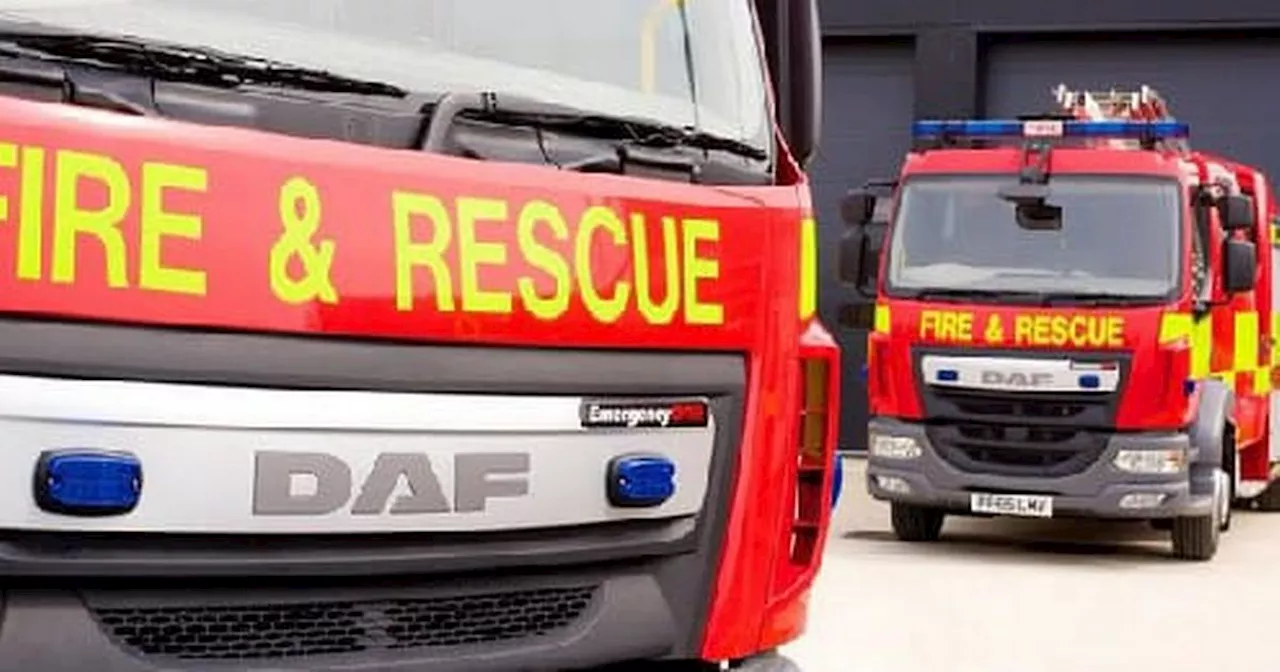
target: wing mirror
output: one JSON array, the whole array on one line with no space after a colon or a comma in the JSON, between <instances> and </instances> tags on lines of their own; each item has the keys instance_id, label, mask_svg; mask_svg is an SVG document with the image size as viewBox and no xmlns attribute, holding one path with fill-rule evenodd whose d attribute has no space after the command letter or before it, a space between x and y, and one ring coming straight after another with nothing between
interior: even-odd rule
<instances>
[{"instance_id":1,"label":"wing mirror","mask_svg":"<svg viewBox=\"0 0 1280 672\"><path fill-rule=\"evenodd\" d=\"M1253 199L1245 195L1227 195L1219 200L1218 205L1222 225L1225 230L1231 231L1252 229L1256 224L1256 219Z\"/></svg>"}]
</instances>

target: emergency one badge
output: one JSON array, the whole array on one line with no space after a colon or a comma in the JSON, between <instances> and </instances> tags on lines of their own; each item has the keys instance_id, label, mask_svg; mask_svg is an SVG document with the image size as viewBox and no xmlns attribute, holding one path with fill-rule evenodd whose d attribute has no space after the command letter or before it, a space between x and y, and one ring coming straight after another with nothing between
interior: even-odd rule
<instances>
[{"instance_id":1,"label":"emergency one badge","mask_svg":"<svg viewBox=\"0 0 1280 672\"><path fill-rule=\"evenodd\" d=\"M620 401L595 401L587 400L581 405L580 412L581 423L584 428L656 428L707 427L709 420L709 406L704 400L686 400L665 402L647 401L624 402Z\"/></svg>"}]
</instances>

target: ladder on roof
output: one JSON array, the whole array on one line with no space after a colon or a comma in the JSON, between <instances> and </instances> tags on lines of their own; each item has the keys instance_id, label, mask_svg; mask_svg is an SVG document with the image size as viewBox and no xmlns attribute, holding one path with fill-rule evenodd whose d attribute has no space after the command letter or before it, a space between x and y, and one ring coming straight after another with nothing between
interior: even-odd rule
<instances>
[{"instance_id":1,"label":"ladder on roof","mask_svg":"<svg viewBox=\"0 0 1280 672\"><path fill-rule=\"evenodd\" d=\"M1071 117L1084 121L1174 121L1168 103L1154 88L1143 84L1136 90L1125 90L1113 88L1109 90L1072 90L1062 83L1051 91L1059 106ZM1110 139L1102 141L1106 147L1119 149L1141 149L1141 141L1134 139ZM1164 145L1170 149L1183 152L1189 151L1189 147L1185 140L1163 140Z\"/></svg>"}]
</instances>

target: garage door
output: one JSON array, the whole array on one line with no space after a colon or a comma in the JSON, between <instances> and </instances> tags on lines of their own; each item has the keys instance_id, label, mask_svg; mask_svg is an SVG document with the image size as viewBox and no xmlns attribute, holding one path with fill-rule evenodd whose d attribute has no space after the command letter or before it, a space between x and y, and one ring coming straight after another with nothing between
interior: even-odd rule
<instances>
[{"instance_id":1,"label":"garage door","mask_svg":"<svg viewBox=\"0 0 1280 672\"><path fill-rule=\"evenodd\" d=\"M824 46L824 105L823 134L818 152L810 168L819 223L820 267L821 279L820 308L825 321L837 334L845 355L842 398L841 447L847 449L865 449L866 391L859 373L865 353L865 330L840 326L838 311L843 300L836 274L836 247L843 225L839 215L840 200L847 190L872 178L892 176L909 144L909 127L913 105L912 46L908 42L864 44L843 42Z\"/></svg>"},{"instance_id":2,"label":"garage door","mask_svg":"<svg viewBox=\"0 0 1280 672\"><path fill-rule=\"evenodd\" d=\"M1175 116L1191 124L1192 145L1261 168L1275 181L1280 177L1280 134L1274 131L1280 109L1280 79L1280 43L1275 40L1183 38L1155 38L1043 40L998 43L988 49L986 61L986 111L989 117L1044 111L1051 102L1050 89L1062 82L1073 88L1104 88L1147 84L1156 88L1168 101Z\"/></svg>"}]
</instances>

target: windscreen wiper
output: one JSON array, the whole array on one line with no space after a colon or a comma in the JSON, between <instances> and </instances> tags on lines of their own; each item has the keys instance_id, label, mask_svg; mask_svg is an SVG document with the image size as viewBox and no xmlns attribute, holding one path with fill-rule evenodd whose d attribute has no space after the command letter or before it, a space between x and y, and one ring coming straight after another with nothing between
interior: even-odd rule
<instances>
[{"instance_id":1,"label":"windscreen wiper","mask_svg":"<svg viewBox=\"0 0 1280 672\"><path fill-rule=\"evenodd\" d=\"M458 92L444 95L435 105L419 147L426 151L443 152L451 129L458 117L495 124L532 128L540 131L552 131L613 142L613 150L565 164L556 164L563 170L624 172L628 162L636 161L668 168L678 167L697 173L697 164L672 157L643 157L645 149L665 150L685 147L708 151L720 151L757 160L768 159L767 151L746 142L647 119L607 115L585 109L541 101L514 94L487 92Z\"/></svg>"},{"instance_id":2,"label":"windscreen wiper","mask_svg":"<svg viewBox=\"0 0 1280 672\"><path fill-rule=\"evenodd\" d=\"M1018 291L987 289L936 288L914 290L908 293L909 298L920 300L944 300L948 301L979 300L1001 303L1020 303L1041 304L1047 296L1043 293Z\"/></svg>"},{"instance_id":3,"label":"windscreen wiper","mask_svg":"<svg viewBox=\"0 0 1280 672\"><path fill-rule=\"evenodd\" d=\"M0 29L0 56L29 59L66 65L72 64L158 79L232 88L248 85L273 86L324 92L385 96L401 98L409 96L406 90L388 83L346 77L322 70L306 68L267 59L229 53L210 48L180 45L129 37L105 36L74 32L34 31L17 31Z\"/></svg>"},{"instance_id":4,"label":"windscreen wiper","mask_svg":"<svg viewBox=\"0 0 1280 672\"><path fill-rule=\"evenodd\" d=\"M1147 295L1131 295L1101 292L1096 293L1086 292L1054 292L1045 295L1042 304L1046 306L1065 305L1088 306L1114 306L1133 305L1147 303L1155 303L1161 301L1164 297Z\"/></svg>"}]
</instances>

